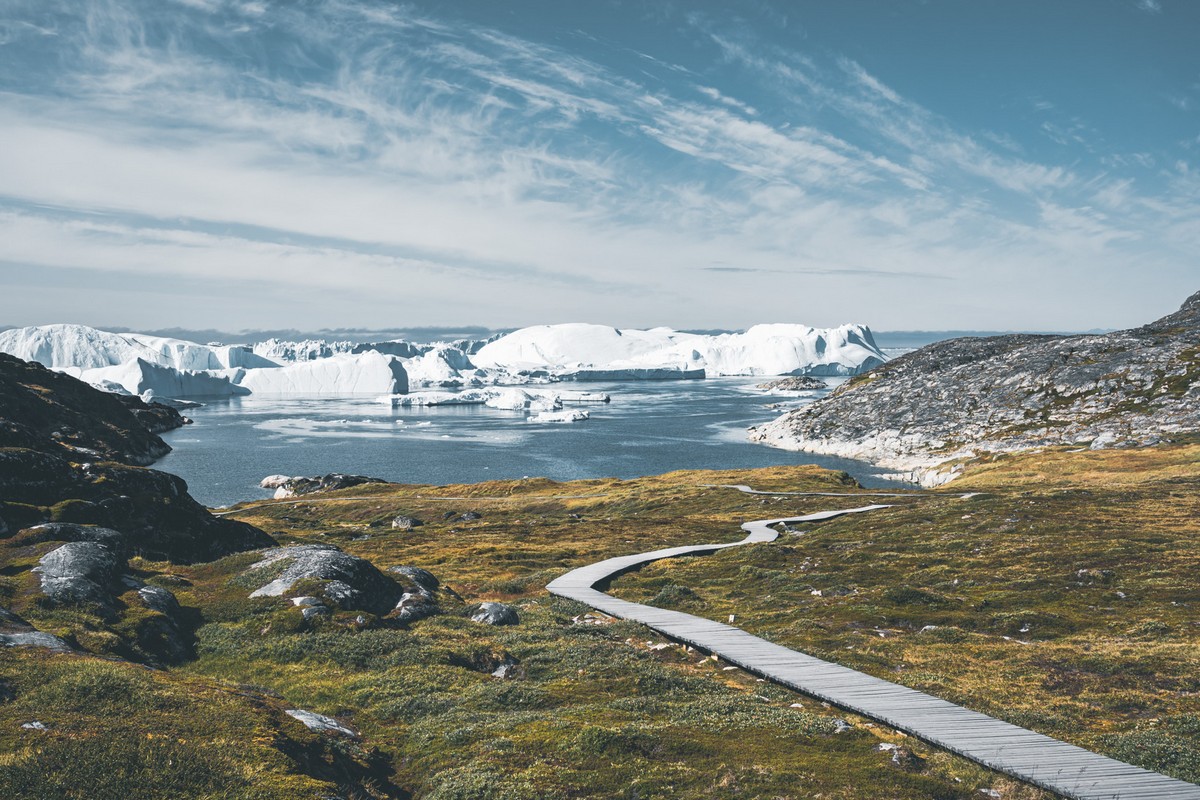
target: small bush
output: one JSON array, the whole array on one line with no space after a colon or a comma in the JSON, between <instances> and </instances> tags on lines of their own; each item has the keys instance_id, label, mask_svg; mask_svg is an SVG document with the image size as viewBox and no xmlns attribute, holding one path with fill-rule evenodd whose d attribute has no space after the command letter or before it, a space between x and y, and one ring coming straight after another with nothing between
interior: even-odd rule
<instances>
[{"instance_id":1,"label":"small bush","mask_svg":"<svg viewBox=\"0 0 1200 800\"><path fill-rule=\"evenodd\" d=\"M667 607L704 605L703 599L691 589L685 586L671 584L660 590L650 601L650 605Z\"/></svg>"}]
</instances>

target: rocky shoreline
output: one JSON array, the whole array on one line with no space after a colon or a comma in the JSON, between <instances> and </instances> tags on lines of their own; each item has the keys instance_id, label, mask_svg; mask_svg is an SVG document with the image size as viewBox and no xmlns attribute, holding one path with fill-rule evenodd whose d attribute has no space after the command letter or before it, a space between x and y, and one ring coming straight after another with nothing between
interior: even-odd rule
<instances>
[{"instance_id":1,"label":"rocky shoreline","mask_svg":"<svg viewBox=\"0 0 1200 800\"><path fill-rule=\"evenodd\" d=\"M828 397L749 430L751 441L776 447L868 461L930 488L954 479L962 469L961 462L984 453L999 453L1062 445L1100 448L1150 446L1180 434L1200 431L1200 295L1190 297L1179 311L1140 328L1095 335L1059 336L1011 335L942 341L903 356L849 381Z\"/></svg>"}]
</instances>

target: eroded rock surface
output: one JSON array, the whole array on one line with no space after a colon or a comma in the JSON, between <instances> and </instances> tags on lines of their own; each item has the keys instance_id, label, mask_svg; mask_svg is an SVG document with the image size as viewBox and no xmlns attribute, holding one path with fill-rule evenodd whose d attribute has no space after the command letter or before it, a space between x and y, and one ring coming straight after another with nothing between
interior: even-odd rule
<instances>
[{"instance_id":1,"label":"eroded rock surface","mask_svg":"<svg viewBox=\"0 0 1200 800\"><path fill-rule=\"evenodd\" d=\"M750 440L774 446L865 460L904 472L928 486L952 479L954 471L938 465L986 451L1003 452L1063 444L1100 447L1150 446L1173 434L1200 430L1200 296L1197 292L1177 312L1145 326L1107 334L1068 336L1012 335L942 341L903 356L850 381L828 397L751 430Z\"/></svg>"}]
</instances>

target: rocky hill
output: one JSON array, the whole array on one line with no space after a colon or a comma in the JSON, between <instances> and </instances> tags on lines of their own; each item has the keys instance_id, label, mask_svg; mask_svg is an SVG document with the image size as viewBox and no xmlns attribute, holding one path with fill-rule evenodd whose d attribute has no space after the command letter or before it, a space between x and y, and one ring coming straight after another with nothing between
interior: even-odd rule
<instances>
[{"instance_id":1,"label":"rocky hill","mask_svg":"<svg viewBox=\"0 0 1200 800\"><path fill-rule=\"evenodd\" d=\"M955 477L957 467L946 464L984 452L1005 452L1051 445L1077 444L1096 448L1152 445L1174 434L1200 430L1200 296L1197 292L1177 312L1140 328L1098 335L1056 336L1012 335L984 338L962 338L936 343L899 358L854 379L828 397L751 431L751 440L779 447L861 459L904 472L925 485L937 485Z\"/></svg>"},{"instance_id":2,"label":"rocky hill","mask_svg":"<svg viewBox=\"0 0 1200 800\"><path fill-rule=\"evenodd\" d=\"M178 477L143 467L171 450L156 433L183 425L186 421L172 408L131 397L105 393L69 376L0 353L0 536L11 535L23 528L50 522L105 526L120 531L128 553L179 562L204 561L249 548L269 546L274 542L259 530L243 523L215 518L188 494L186 483Z\"/></svg>"}]
</instances>

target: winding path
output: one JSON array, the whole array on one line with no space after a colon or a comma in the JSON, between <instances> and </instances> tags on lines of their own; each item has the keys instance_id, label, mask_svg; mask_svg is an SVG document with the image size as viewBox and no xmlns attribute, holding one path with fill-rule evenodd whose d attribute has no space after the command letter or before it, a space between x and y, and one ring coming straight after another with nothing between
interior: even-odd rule
<instances>
[{"instance_id":1,"label":"winding path","mask_svg":"<svg viewBox=\"0 0 1200 800\"><path fill-rule=\"evenodd\" d=\"M1199 786L1126 764L905 687L767 641L734 627L681 612L660 609L615 598L594 588L618 575L662 558L709 553L732 547L774 541L779 535L771 526L780 523L814 522L889 507L872 505L796 517L748 522L740 526L749 534L739 542L677 547L613 558L576 569L552 581L546 588L553 594L581 602L610 615L639 622L668 637L716 655L749 672L884 724L1025 782L1075 800L1200 800ZM736 486L741 492L758 493L748 487Z\"/></svg>"}]
</instances>

